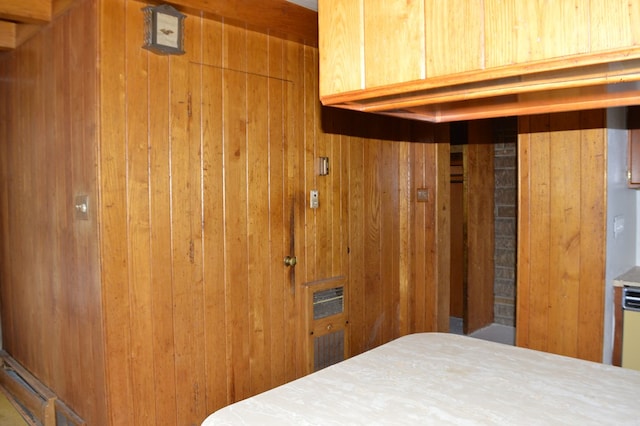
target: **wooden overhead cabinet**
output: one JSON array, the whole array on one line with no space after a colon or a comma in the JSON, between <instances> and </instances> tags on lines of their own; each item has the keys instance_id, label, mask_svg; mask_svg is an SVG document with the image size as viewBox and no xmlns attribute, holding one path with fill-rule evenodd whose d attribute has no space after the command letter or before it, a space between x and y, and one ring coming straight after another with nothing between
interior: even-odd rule
<instances>
[{"instance_id":1,"label":"wooden overhead cabinet","mask_svg":"<svg viewBox=\"0 0 640 426\"><path fill-rule=\"evenodd\" d=\"M562 0L449 0L445 2L437 0L320 0L319 5L320 94L322 104L349 109L381 113L435 122L588 109L635 104L640 93L640 26L640 0Z\"/></svg>"}]
</instances>

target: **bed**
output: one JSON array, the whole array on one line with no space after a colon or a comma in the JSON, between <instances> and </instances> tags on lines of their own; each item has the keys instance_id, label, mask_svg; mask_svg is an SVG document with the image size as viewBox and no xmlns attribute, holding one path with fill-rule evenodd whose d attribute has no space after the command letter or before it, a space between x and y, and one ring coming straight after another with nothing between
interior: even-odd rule
<instances>
[{"instance_id":1,"label":"bed","mask_svg":"<svg viewBox=\"0 0 640 426\"><path fill-rule=\"evenodd\" d=\"M402 337L364 353L279 387L223 408L212 414L203 422L203 426L240 425L392 425L458 424L543 425L556 424L579 425L640 425L640 372L452 334L436 333L420 333Z\"/></svg>"}]
</instances>

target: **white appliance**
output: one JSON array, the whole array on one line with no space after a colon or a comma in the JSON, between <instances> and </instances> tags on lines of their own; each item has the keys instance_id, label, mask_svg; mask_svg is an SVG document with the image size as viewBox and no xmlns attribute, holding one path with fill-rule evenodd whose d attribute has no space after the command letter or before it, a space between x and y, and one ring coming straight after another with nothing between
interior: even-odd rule
<instances>
[{"instance_id":1,"label":"white appliance","mask_svg":"<svg viewBox=\"0 0 640 426\"><path fill-rule=\"evenodd\" d=\"M634 287L623 287L623 327L622 350L622 367L640 371L640 288Z\"/></svg>"}]
</instances>

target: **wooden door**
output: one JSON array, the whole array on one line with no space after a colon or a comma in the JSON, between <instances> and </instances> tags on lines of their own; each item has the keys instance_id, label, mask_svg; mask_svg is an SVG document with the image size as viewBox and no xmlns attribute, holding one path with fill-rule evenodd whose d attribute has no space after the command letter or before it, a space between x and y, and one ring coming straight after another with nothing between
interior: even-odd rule
<instances>
[{"instance_id":1,"label":"wooden door","mask_svg":"<svg viewBox=\"0 0 640 426\"><path fill-rule=\"evenodd\" d=\"M606 235L606 135L604 110L533 116L520 118L518 144L519 172L517 291L517 345L554 353L596 361L602 360Z\"/></svg>"},{"instance_id":2,"label":"wooden door","mask_svg":"<svg viewBox=\"0 0 640 426\"><path fill-rule=\"evenodd\" d=\"M465 173L466 177L465 192L465 225L467 283L466 288L465 333L471 333L492 323L494 318L494 185L493 165L494 149L491 120L475 120L469 122L468 131L468 144L465 148Z\"/></svg>"},{"instance_id":3,"label":"wooden door","mask_svg":"<svg viewBox=\"0 0 640 426\"><path fill-rule=\"evenodd\" d=\"M206 359L207 375L227 382L221 387L219 381L210 381L205 384L216 407L256 394L298 377L305 369L299 352L303 344L300 334L302 289L295 270L304 262L299 252L302 222L300 204L305 202L296 199L302 189L303 181L297 174L296 163L304 145L295 141L288 119L293 102L288 98L295 92L291 81L261 73L257 70L246 71L192 63L189 70L190 92L187 97L189 120L188 133L196 140L189 149L195 156L201 151L200 166L185 163L184 168L202 169L201 180L191 180L192 184L200 184L201 200L203 232L200 248L192 242L185 249L203 252L204 329L206 346L200 349ZM299 264L290 267L283 262L286 256L298 257Z\"/></svg>"},{"instance_id":4,"label":"wooden door","mask_svg":"<svg viewBox=\"0 0 640 426\"><path fill-rule=\"evenodd\" d=\"M494 148L492 138L491 120L476 120L458 127L458 142L465 142L456 159L452 154L451 171L451 247L450 316L463 317L463 331L468 334L492 323L494 316L494 257L494 191L493 164Z\"/></svg>"}]
</instances>

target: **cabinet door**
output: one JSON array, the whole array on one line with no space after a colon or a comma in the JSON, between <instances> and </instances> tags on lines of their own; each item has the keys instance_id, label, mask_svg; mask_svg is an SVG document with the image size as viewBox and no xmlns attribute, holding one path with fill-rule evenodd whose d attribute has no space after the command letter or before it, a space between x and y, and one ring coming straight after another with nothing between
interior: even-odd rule
<instances>
[{"instance_id":1,"label":"cabinet door","mask_svg":"<svg viewBox=\"0 0 640 426\"><path fill-rule=\"evenodd\" d=\"M425 0L425 32L426 74L427 78L481 69L484 67L484 41L483 2L479 0Z\"/></svg>"},{"instance_id":2,"label":"cabinet door","mask_svg":"<svg viewBox=\"0 0 640 426\"><path fill-rule=\"evenodd\" d=\"M363 25L362 2L350 0L324 0L318 3L319 32L320 76L320 94L332 94L364 89L364 82L362 65L363 49L363 38L361 29Z\"/></svg>"},{"instance_id":3,"label":"cabinet door","mask_svg":"<svg viewBox=\"0 0 640 426\"><path fill-rule=\"evenodd\" d=\"M370 88L421 79L425 79L425 23L424 2L415 0L368 0L363 2L364 26L364 66L366 87Z\"/></svg>"},{"instance_id":4,"label":"cabinet door","mask_svg":"<svg viewBox=\"0 0 640 426\"><path fill-rule=\"evenodd\" d=\"M484 9L486 46L485 44L486 68L490 68L530 62L589 52L589 3L578 0L549 1L543 0L486 0Z\"/></svg>"}]
</instances>

